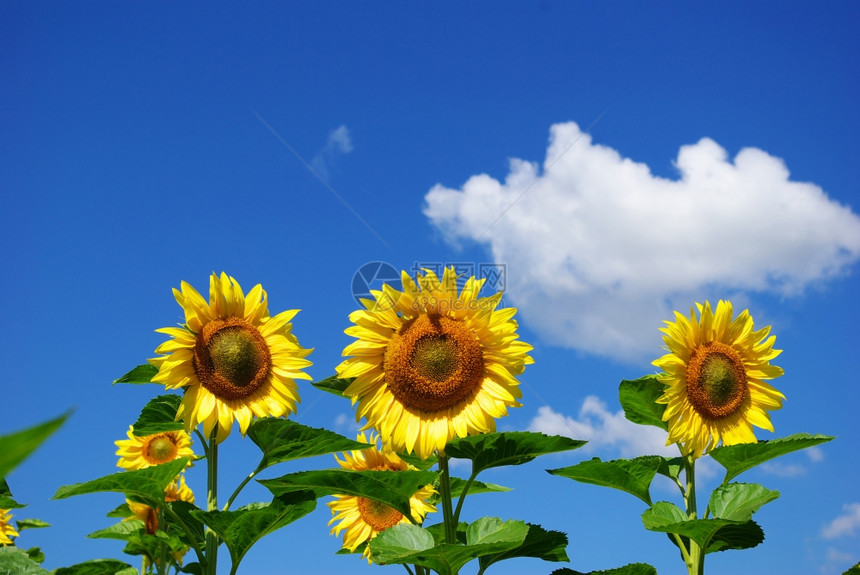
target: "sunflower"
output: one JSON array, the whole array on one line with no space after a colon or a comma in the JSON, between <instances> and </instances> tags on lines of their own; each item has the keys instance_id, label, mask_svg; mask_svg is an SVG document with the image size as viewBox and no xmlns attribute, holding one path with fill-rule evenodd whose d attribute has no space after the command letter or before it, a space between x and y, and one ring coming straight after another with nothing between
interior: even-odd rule
<instances>
[{"instance_id":1,"label":"sunflower","mask_svg":"<svg viewBox=\"0 0 860 575\"><path fill-rule=\"evenodd\" d=\"M409 519L396 510L384 504L367 498L347 495L335 495L336 500L328 503L333 516L328 525L340 520L340 523L331 529L331 534L338 535L345 530L343 547L352 552L360 545L368 541L384 530L400 523L409 523ZM381 450L377 447L378 437L372 433L369 441L363 433L359 433L357 438L360 442L372 444L373 448L344 453L344 460L334 456L342 468L355 471L376 470L402 471L415 469L385 445ZM427 485L415 493L410 499L410 507L413 519L421 523L427 513L436 511L435 507L427 503L427 499L436 493L431 485ZM362 553L370 561L370 550L367 546Z\"/></svg>"},{"instance_id":2,"label":"sunflower","mask_svg":"<svg viewBox=\"0 0 860 575\"><path fill-rule=\"evenodd\" d=\"M139 503L126 499L126 502L132 514L128 519L136 518L141 520L144 524L148 534L155 534L159 526L157 512L151 506L141 503ZM184 474L181 474L176 480L167 485L164 496L167 503L177 501L184 501L193 504L195 499L192 491L186 484Z\"/></svg>"},{"instance_id":3,"label":"sunflower","mask_svg":"<svg viewBox=\"0 0 860 575\"><path fill-rule=\"evenodd\" d=\"M116 455L121 456L116 466L129 470L137 470L164 463L183 457L194 458L194 453L191 447L192 440L189 434L184 431L172 431L144 436L134 436L132 425L127 432L128 439L114 441L118 448Z\"/></svg>"},{"instance_id":4,"label":"sunflower","mask_svg":"<svg viewBox=\"0 0 860 575\"><path fill-rule=\"evenodd\" d=\"M496 310L503 294L480 298L478 294L485 280L469 277L458 296L456 275L452 266L444 270L441 282L433 272L425 270L426 275L417 274L416 283L402 271L403 293L386 284L381 292L371 291L376 301L361 300L366 309L353 312L349 318L354 324L344 332L358 339L345 348L343 356L352 356L335 368L339 378L355 378L344 392L357 406L356 421L365 416L367 422L363 429L375 428L395 451L415 452L424 460L435 451L442 453L449 439L495 430L495 418L507 415L507 407L518 407L521 392L516 378L533 359L526 354L533 348L518 339L514 308Z\"/></svg>"},{"instance_id":5,"label":"sunflower","mask_svg":"<svg viewBox=\"0 0 860 575\"><path fill-rule=\"evenodd\" d=\"M9 510L4 509L0 509L0 545L13 545L12 537L17 537L20 535L11 524L11 515Z\"/></svg>"},{"instance_id":6,"label":"sunflower","mask_svg":"<svg viewBox=\"0 0 860 575\"><path fill-rule=\"evenodd\" d=\"M237 281L223 273L219 276L213 273L210 278L210 295L208 304L194 288L185 282L181 282L181 290L173 290L175 298L185 313L185 326L155 330L173 337L156 349L156 353L167 354L149 361L160 370L151 380L164 384L167 389L185 388L185 393L177 413L177 419L183 419L188 432L201 423L207 438L217 424L217 443L222 441L229 435L235 418L243 436L253 417L284 416L294 412L300 399L295 379L312 379L300 370L312 364L304 358L313 351L301 347L291 331L291 320L299 310L285 311L273 317L269 316L266 293L258 283L245 297Z\"/></svg>"},{"instance_id":7,"label":"sunflower","mask_svg":"<svg viewBox=\"0 0 860 575\"><path fill-rule=\"evenodd\" d=\"M699 320L692 307L689 319L675 311L675 322L665 321L664 340L670 352L652 363L664 371L657 377L666 387L657 402L666 405L662 420L668 421L669 433L667 444L678 443L683 453L699 457L717 446L720 441L725 445L757 442L751 425L774 431L767 411L781 408L784 395L764 381L783 375L783 369L768 363L782 352L773 348L775 336L768 337L770 326L754 331L752 318L746 309L734 320L731 302L720 300L714 313L709 302L698 304Z\"/></svg>"}]
</instances>

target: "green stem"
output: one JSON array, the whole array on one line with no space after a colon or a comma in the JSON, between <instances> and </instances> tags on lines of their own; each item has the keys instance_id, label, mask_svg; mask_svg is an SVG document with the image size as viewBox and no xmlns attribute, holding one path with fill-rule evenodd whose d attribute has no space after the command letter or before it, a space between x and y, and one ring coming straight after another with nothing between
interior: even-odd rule
<instances>
[{"instance_id":1,"label":"green stem","mask_svg":"<svg viewBox=\"0 0 860 575\"><path fill-rule=\"evenodd\" d=\"M191 530L178 514L177 514L167 505L164 510L164 511L169 514L171 518L185 533L189 541L192 542L192 546L197 556L198 562L201 566L205 564L205 552L200 548L199 543L194 536L193 532Z\"/></svg>"},{"instance_id":2,"label":"green stem","mask_svg":"<svg viewBox=\"0 0 860 575\"><path fill-rule=\"evenodd\" d=\"M261 462L256 469L249 474L237 487L229 498L225 505L223 510L229 510L233 502L243 488L260 472L264 469L263 462Z\"/></svg>"},{"instance_id":3,"label":"green stem","mask_svg":"<svg viewBox=\"0 0 860 575\"><path fill-rule=\"evenodd\" d=\"M685 500L688 519L693 520L697 519L697 509L695 479L695 458L693 454L684 455L686 488L685 491ZM686 560L689 575L703 575L704 565L704 550L694 540L690 539L689 542L690 547L689 554Z\"/></svg>"},{"instance_id":4,"label":"green stem","mask_svg":"<svg viewBox=\"0 0 860 575\"><path fill-rule=\"evenodd\" d=\"M456 531L457 527L452 508L452 501L448 461L448 456L440 453L438 457L440 473L440 491L441 501L443 508L443 514L445 529L445 542L451 544L457 544Z\"/></svg>"},{"instance_id":5,"label":"green stem","mask_svg":"<svg viewBox=\"0 0 860 575\"><path fill-rule=\"evenodd\" d=\"M478 474L473 471L469 478L464 485L462 490L458 499L458 503L454 512L454 517L453 519L456 526L459 522L459 519L463 504L466 496L472 484L475 480Z\"/></svg>"},{"instance_id":6,"label":"green stem","mask_svg":"<svg viewBox=\"0 0 860 575\"><path fill-rule=\"evenodd\" d=\"M207 511L218 511L217 494L217 441L218 423L213 427L208 444L208 448L205 448L207 457ZM205 575L217 575L217 558L219 542L217 534L207 526L205 537L205 547L206 563L204 567L205 571Z\"/></svg>"}]
</instances>

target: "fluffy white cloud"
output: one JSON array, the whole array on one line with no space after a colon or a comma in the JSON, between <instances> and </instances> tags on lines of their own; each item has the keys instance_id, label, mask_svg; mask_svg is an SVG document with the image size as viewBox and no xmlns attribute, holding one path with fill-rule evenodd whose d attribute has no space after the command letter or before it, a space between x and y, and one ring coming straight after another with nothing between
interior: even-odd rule
<instances>
[{"instance_id":1,"label":"fluffy white cloud","mask_svg":"<svg viewBox=\"0 0 860 575\"><path fill-rule=\"evenodd\" d=\"M617 452L623 457L635 457L640 455L657 454L672 457L679 456L676 446L666 446L666 432L654 427L637 425L627 420L622 411L613 413L608 410L606 404L596 396L589 396L584 399L577 418L564 415L547 406L540 407L537 414L530 423L529 430L554 435L561 435L589 442L582 449L587 453L597 453L606 458L613 458L615 454L605 457L607 452Z\"/></svg>"},{"instance_id":2,"label":"fluffy white cloud","mask_svg":"<svg viewBox=\"0 0 860 575\"><path fill-rule=\"evenodd\" d=\"M330 132L326 144L314 157L311 163L314 170L325 180L329 180L329 166L333 160L336 154L348 154L353 151L353 146L349 130L346 125L342 125Z\"/></svg>"},{"instance_id":3,"label":"fluffy white cloud","mask_svg":"<svg viewBox=\"0 0 860 575\"><path fill-rule=\"evenodd\" d=\"M521 309L522 317L551 341L598 354L629 359L652 353L660 344L656 330L675 308L684 310L704 296L728 297L747 290L796 294L811 282L839 275L860 256L860 219L849 208L829 199L817 184L791 181L783 161L759 149L745 148L730 161L725 150L709 138L681 147L676 162L678 180L653 176L648 166L620 156L614 149L594 143L574 122L553 125L542 171L537 164L512 158L508 175L503 183L487 175L474 175L459 190L437 185L426 194L424 212L453 244L462 238L487 243L495 261L508 264L507 295Z\"/></svg>"},{"instance_id":4,"label":"fluffy white cloud","mask_svg":"<svg viewBox=\"0 0 860 575\"><path fill-rule=\"evenodd\" d=\"M860 503L850 503L843 506L844 513L836 518L824 527L821 532L821 536L825 539L833 539L844 536L853 535L856 529L860 528Z\"/></svg>"}]
</instances>

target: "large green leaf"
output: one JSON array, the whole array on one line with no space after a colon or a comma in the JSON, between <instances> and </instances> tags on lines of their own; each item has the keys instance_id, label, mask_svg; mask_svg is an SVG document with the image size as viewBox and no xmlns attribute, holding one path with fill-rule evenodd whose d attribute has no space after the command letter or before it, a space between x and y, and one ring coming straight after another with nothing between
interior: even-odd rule
<instances>
[{"instance_id":1,"label":"large green leaf","mask_svg":"<svg viewBox=\"0 0 860 575\"><path fill-rule=\"evenodd\" d=\"M51 575L48 571L43 568L28 555L28 553L14 546L0 546L0 574L7 575Z\"/></svg>"},{"instance_id":2,"label":"large green leaf","mask_svg":"<svg viewBox=\"0 0 860 575\"><path fill-rule=\"evenodd\" d=\"M553 571L551 575L657 575L657 570L651 565L643 563L633 563L622 567L605 570L593 571L586 573L581 572L567 568L564 568Z\"/></svg>"},{"instance_id":3,"label":"large green leaf","mask_svg":"<svg viewBox=\"0 0 860 575\"><path fill-rule=\"evenodd\" d=\"M135 568L121 561L110 559L97 559L77 564L70 567L60 568L53 572L53 575L134 575L138 572Z\"/></svg>"},{"instance_id":4,"label":"large green leaf","mask_svg":"<svg viewBox=\"0 0 860 575\"><path fill-rule=\"evenodd\" d=\"M651 504L649 488L654 476L664 463L664 458L657 456L643 456L630 460L621 459L603 462L598 457L569 467L547 471L552 474L573 479L580 482L604 486L621 490L636 496L647 504Z\"/></svg>"},{"instance_id":5,"label":"large green leaf","mask_svg":"<svg viewBox=\"0 0 860 575\"><path fill-rule=\"evenodd\" d=\"M281 462L342 451L367 449L372 445L349 439L329 430L309 427L287 419L272 418L256 419L248 429L248 436L259 447L264 456L259 467L264 468Z\"/></svg>"},{"instance_id":6,"label":"large green leaf","mask_svg":"<svg viewBox=\"0 0 860 575\"><path fill-rule=\"evenodd\" d=\"M754 547L764 541L764 533L760 526L754 521L750 520L745 523L734 525L727 525L723 527L714 535L709 544L706 553L711 553L720 551L745 549Z\"/></svg>"},{"instance_id":7,"label":"large green leaf","mask_svg":"<svg viewBox=\"0 0 860 575\"><path fill-rule=\"evenodd\" d=\"M288 474L278 478L258 481L276 496L292 491L313 490L318 496L340 494L364 497L379 501L397 510L406 516L411 518L410 499L419 489L428 484L432 484L437 474L429 471L355 471L338 469L304 471Z\"/></svg>"},{"instance_id":8,"label":"large green leaf","mask_svg":"<svg viewBox=\"0 0 860 575\"><path fill-rule=\"evenodd\" d=\"M150 380L158 373L158 368L148 363L139 365L121 377L113 381L113 384L123 383L132 384L137 384L154 383Z\"/></svg>"},{"instance_id":9,"label":"large green leaf","mask_svg":"<svg viewBox=\"0 0 860 575\"><path fill-rule=\"evenodd\" d=\"M715 518L726 519L737 521L749 521L754 513L763 505L778 498L780 494L775 490L770 490L758 484L731 483L720 486L713 491L709 503L710 509Z\"/></svg>"},{"instance_id":10,"label":"large green leaf","mask_svg":"<svg viewBox=\"0 0 860 575\"><path fill-rule=\"evenodd\" d=\"M316 495L309 491L296 491L276 497L269 503L257 503L231 511L193 511L193 515L213 530L223 541L230 552L234 572L249 549L262 537L306 515L316 508Z\"/></svg>"},{"instance_id":11,"label":"large green leaf","mask_svg":"<svg viewBox=\"0 0 860 575\"><path fill-rule=\"evenodd\" d=\"M171 529L184 543L190 547L195 545L202 546L205 539L204 528L203 523L193 515L200 509L194 504L179 500L167 503L170 510L174 512L190 532L190 535L180 528L176 523L176 519L168 517L169 524Z\"/></svg>"},{"instance_id":12,"label":"large green leaf","mask_svg":"<svg viewBox=\"0 0 860 575\"><path fill-rule=\"evenodd\" d=\"M718 447L710 452L710 456L726 468L726 476L723 482L727 482L743 472L772 459L791 452L821 444L830 441L835 437L802 433L792 435L788 437L771 440L763 440L756 443L740 444Z\"/></svg>"},{"instance_id":13,"label":"large green leaf","mask_svg":"<svg viewBox=\"0 0 860 575\"><path fill-rule=\"evenodd\" d=\"M144 499L152 506L160 506L164 500L164 490L169 483L174 480L188 462L188 458L180 458L173 461L139 470L120 472L84 483L61 486L54 495L53 499L62 499L77 495L100 492L118 492Z\"/></svg>"},{"instance_id":14,"label":"large green leaf","mask_svg":"<svg viewBox=\"0 0 860 575\"><path fill-rule=\"evenodd\" d=\"M585 441L576 440L563 436L549 436L542 433L521 431L482 434L456 439L446 445L445 452L450 457L471 460L473 465L473 476L488 468L510 465L518 465L526 463L544 454L573 450L585 445Z\"/></svg>"},{"instance_id":15,"label":"large green leaf","mask_svg":"<svg viewBox=\"0 0 860 575\"><path fill-rule=\"evenodd\" d=\"M382 564L415 564L430 568L440 573L456 573L463 565L478 557L505 552L521 546L527 537L529 528L524 522L512 520L505 521L492 517L484 517L466 527L466 545L446 544L436 544L430 532L414 525L400 524L382 532L370 542L371 558L376 562Z\"/></svg>"},{"instance_id":16,"label":"large green leaf","mask_svg":"<svg viewBox=\"0 0 860 575\"><path fill-rule=\"evenodd\" d=\"M340 379L335 376L331 376L320 381L312 382L313 386L321 390L343 397L343 392L354 380L353 378L349 379Z\"/></svg>"},{"instance_id":17,"label":"large green leaf","mask_svg":"<svg viewBox=\"0 0 860 575\"><path fill-rule=\"evenodd\" d=\"M557 531L548 531L537 525L527 524L529 529L525 539L518 547L504 552L481 556L479 560L481 572L485 571L490 565L503 560L518 557L533 557L548 561L570 561L565 550L568 544L568 539L565 533Z\"/></svg>"},{"instance_id":18,"label":"large green leaf","mask_svg":"<svg viewBox=\"0 0 860 575\"><path fill-rule=\"evenodd\" d=\"M155 397L146 404L142 410L137 421L133 424L133 435L140 437L171 431L184 430L184 423L176 420L176 414L183 397L177 394L167 394Z\"/></svg>"},{"instance_id":19,"label":"large green leaf","mask_svg":"<svg viewBox=\"0 0 860 575\"><path fill-rule=\"evenodd\" d=\"M633 423L655 426L668 431L668 424L661 419L666 406L655 402L663 394L664 386L655 375L649 375L633 380L623 380L619 387L619 399L626 418Z\"/></svg>"},{"instance_id":20,"label":"large green leaf","mask_svg":"<svg viewBox=\"0 0 860 575\"><path fill-rule=\"evenodd\" d=\"M0 437L0 478L6 478L11 471L34 451L66 421L71 411L63 415L32 427Z\"/></svg>"},{"instance_id":21,"label":"large green leaf","mask_svg":"<svg viewBox=\"0 0 860 575\"><path fill-rule=\"evenodd\" d=\"M722 546L718 549L711 547L712 540L717 541L723 539L717 534L724 529L729 537L736 540L752 533L746 533L736 528L748 521L735 521L727 519L688 519L685 513L674 504L666 502L658 502L642 514L642 522L646 529L653 531L677 534L691 539L708 552L722 550L727 547ZM745 541L736 541L736 545L744 545ZM753 546L759 543L755 543L747 546Z\"/></svg>"}]
</instances>

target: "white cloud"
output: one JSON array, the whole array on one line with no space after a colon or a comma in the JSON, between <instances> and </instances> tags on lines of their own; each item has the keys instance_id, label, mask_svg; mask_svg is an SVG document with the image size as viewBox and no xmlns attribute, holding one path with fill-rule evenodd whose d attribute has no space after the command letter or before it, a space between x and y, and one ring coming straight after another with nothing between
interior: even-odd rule
<instances>
[{"instance_id":1,"label":"white cloud","mask_svg":"<svg viewBox=\"0 0 860 575\"><path fill-rule=\"evenodd\" d=\"M856 529L860 528L860 503L848 503L843 506L844 513L837 517L823 528L820 535L825 539L834 539L844 536L853 535Z\"/></svg>"},{"instance_id":2,"label":"white cloud","mask_svg":"<svg viewBox=\"0 0 860 575\"><path fill-rule=\"evenodd\" d=\"M329 176L329 166L336 154L350 154L353 150L353 146L349 130L346 125L342 125L330 132L325 146L316 154L311 163L314 169L323 179L328 180Z\"/></svg>"},{"instance_id":3,"label":"white cloud","mask_svg":"<svg viewBox=\"0 0 860 575\"><path fill-rule=\"evenodd\" d=\"M821 462L824 458L824 452L821 448L813 446L804 450L808 458L813 462Z\"/></svg>"},{"instance_id":4,"label":"white cloud","mask_svg":"<svg viewBox=\"0 0 860 575\"><path fill-rule=\"evenodd\" d=\"M354 415L350 415L341 413L336 416L334 423L334 427L339 433L347 435L349 437L355 437L361 427L355 420Z\"/></svg>"},{"instance_id":5,"label":"white cloud","mask_svg":"<svg viewBox=\"0 0 860 575\"><path fill-rule=\"evenodd\" d=\"M426 194L424 212L454 245L462 238L487 243L495 261L508 264L507 293L526 321L556 343L612 357L637 360L660 345L658 328L674 309L686 311L693 302L709 297L737 297L744 290L796 294L812 282L840 275L860 256L860 217L830 198L814 183L790 181L784 161L756 148L744 148L730 161L725 150L709 138L681 147L675 163L680 177L675 180L654 176L647 165L625 158L612 148L597 144L573 122L553 125L542 172L538 164L511 158L510 171L503 183L485 174L472 176L459 190L437 185Z\"/></svg>"},{"instance_id":6,"label":"white cloud","mask_svg":"<svg viewBox=\"0 0 860 575\"><path fill-rule=\"evenodd\" d=\"M604 402L595 396L588 396L584 400L577 419L557 412L548 406L539 407L537 415L530 421L529 430L545 433L549 435L562 435L589 442L582 449L588 453L618 451L621 457L635 457L641 455L657 454L672 457L679 456L676 446L665 446L667 436L666 432L655 427L638 425L627 420L622 411L611 413Z\"/></svg>"}]
</instances>

